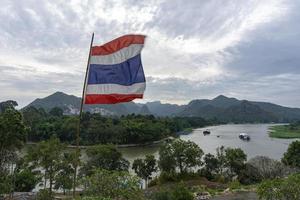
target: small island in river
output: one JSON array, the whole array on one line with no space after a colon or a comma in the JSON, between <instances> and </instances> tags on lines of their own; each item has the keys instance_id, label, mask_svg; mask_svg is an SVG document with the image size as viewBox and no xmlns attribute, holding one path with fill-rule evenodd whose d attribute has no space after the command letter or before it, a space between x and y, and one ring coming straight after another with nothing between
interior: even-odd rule
<instances>
[{"instance_id":1,"label":"small island in river","mask_svg":"<svg viewBox=\"0 0 300 200\"><path fill-rule=\"evenodd\" d=\"M295 122L290 124L284 125L271 126L270 129L269 135L270 137L279 138L287 139L296 138L300 138L300 124L299 122Z\"/></svg>"}]
</instances>

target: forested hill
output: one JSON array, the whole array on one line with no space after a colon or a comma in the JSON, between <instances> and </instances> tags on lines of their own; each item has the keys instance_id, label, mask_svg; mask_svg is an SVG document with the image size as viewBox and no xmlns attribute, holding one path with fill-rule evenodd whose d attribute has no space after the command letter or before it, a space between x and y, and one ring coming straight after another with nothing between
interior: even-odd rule
<instances>
[{"instance_id":1,"label":"forested hill","mask_svg":"<svg viewBox=\"0 0 300 200\"><path fill-rule=\"evenodd\" d=\"M296 120L300 120L300 108L290 108L266 102L260 102L243 100L239 100L235 98L231 98L221 95L211 100L205 99L192 100L188 105L164 104L159 101L149 102L145 104L141 104L132 102L112 105L99 105L85 106L84 110L93 113L100 113L101 115L118 116L132 114L132 113L136 114L147 115L152 114L156 116L167 116L200 117L207 119L216 119L225 122L245 123L266 122L291 122ZM79 113L80 98L72 95L68 95L61 92L57 92L45 98L35 100L26 107L33 106L37 108L44 108L47 112L54 107L58 107L62 108L65 114L69 115Z\"/></svg>"}]
</instances>

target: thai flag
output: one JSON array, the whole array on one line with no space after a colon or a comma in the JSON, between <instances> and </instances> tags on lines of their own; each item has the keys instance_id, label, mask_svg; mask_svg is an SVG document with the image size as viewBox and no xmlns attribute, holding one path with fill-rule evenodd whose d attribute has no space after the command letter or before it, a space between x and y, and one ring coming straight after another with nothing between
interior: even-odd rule
<instances>
[{"instance_id":1,"label":"thai flag","mask_svg":"<svg viewBox=\"0 0 300 200\"><path fill-rule=\"evenodd\" d=\"M125 35L105 44L101 46L93 46L91 49L91 56L89 61L88 74L85 91L84 102L86 104L112 104L131 101L137 98L142 98L146 87L145 78L141 60L141 52L143 48L145 39L145 35Z\"/></svg>"}]
</instances>

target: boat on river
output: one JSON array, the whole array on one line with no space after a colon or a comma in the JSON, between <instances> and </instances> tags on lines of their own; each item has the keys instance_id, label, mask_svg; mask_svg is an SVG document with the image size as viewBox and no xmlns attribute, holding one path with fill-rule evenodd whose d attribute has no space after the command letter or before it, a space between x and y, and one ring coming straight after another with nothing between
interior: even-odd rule
<instances>
[{"instance_id":1,"label":"boat on river","mask_svg":"<svg viewBox=\"0 0 300 200\"><path fill-rule=\"evenodd\" d=\"M206 135L210 134L211 133L210 130L206 129L208 130L203 131L203 134Z\"/></svg>"},{"instance_id":2,"label":"boat on river","mask_svg":"<svg viewBox=\"0 0 300 200\"><path fill-rule=\"evenodd\" d=\"M240 139L248 141L250 140L250 136L246 133L240 133L239 136Z\"/></svg>"}]
</instances>

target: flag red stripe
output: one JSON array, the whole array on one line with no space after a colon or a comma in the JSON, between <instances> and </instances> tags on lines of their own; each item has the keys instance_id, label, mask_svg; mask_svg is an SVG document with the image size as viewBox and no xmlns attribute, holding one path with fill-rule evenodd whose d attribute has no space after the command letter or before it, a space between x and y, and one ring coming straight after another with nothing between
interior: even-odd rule
<instances>
[{"instance_id":1,"label":"flag red stripe","mask_svg":"<svg viewBox=\"0 0 300 200\"><path fill-rule=\"evenodd\" d=\"M100 94L102 95L96 94L89 94L91 95L86 95L84 104L114 104L122 102L128 102L133 100L137 98L143 98L143 94Z\"/></svg>"},{"instance_id":2,"label":"flag red stripe","mask_svg":"<svg viewBox=\"0 0 300 200\"><path fill-rule=\"evenodd\" d=\"M120 37L105 44L101 46L93 46L91 50L91 54L92 56L101 55L106 55L111 54L125 47L127 47L131 45L132 44L144 44L145 36L143 35L126 35Z\"/></svg>"}]
</instances>

